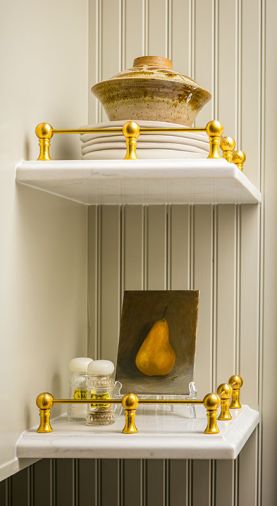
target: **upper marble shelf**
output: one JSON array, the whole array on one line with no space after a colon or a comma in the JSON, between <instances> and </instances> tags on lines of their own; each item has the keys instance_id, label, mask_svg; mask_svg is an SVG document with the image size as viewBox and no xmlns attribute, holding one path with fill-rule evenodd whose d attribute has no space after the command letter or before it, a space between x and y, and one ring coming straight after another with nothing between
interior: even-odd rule
<instances>
[{"instance_id":1,"label":"upper marble shelf","mask_svg":"<svg viewBox=\"0 0 277 506\"><path fill-rule=\"evenodd\" d=\"M221 433L214 435L202 434L207 423L204 406L196 406L196 418L184 418L180 413L144 414L138 410L136 418L136 424L139 430L138 434L126 435L121 433L125 421L122 414L112 426L87 426L69 422L64 418L57 419L52 422L54 432L47 434L39 434L34 430L25 431L20 437L17 443L17 458L144 458L153 459L160 458L183 459L235 459L238 455L259 422L259 416L258 412L245 405L239 410L232 410L232 420L228 422L217 422Z\"/></svg>"},{"instance_id":2,"label":"upper marble shelf","mask_svg":"<svg viewBox=\"0 0 277 506\"><path fill-rule=\"evenodd\" d=\"M255 204L261 202L261 193L235 165L223 159L192 159L156 160L148 160L119 160L105 161L101 160L35 161L24 161L19 163L16 168L16 181L21 184L87 205L100 204L247 204Z\"/></svg>"}]
</instances>

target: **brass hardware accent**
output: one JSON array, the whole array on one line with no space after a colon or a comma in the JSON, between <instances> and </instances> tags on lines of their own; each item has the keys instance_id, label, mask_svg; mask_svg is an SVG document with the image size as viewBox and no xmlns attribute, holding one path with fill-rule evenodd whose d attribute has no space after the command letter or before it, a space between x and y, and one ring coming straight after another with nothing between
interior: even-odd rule
<instances>
[{"instance_id":1,"label":"brass hardware accent","mask_svg":"<svg viewBox=\"0 0 277 506\"><path fill-rule=\"evenodd\" d=\"M170 132L168 133L175 132L206 132L206 128L200 127L190 127L141 127L140 131L142 132L140 133L157 133Z\"/></svg>"},{"instance_id":2,"label":"brass hardware accent","mask_svg":"<svg viewBox=\"0 0 277 506\"><path fill-rule=\"evenodd\" d=\"M126 144L126 152L125 159L128 160L135 160L137 159L136 150L137 144L137 140L140 134L140 129L139 125L135 122L134 121L130 121L126 123L125 123L122 129L123 134L125 138Z\"/></svg>"},{"instance_id":3,"label":"brass hardware accent","mask_svg":"<svg viewBox=\"0 0 277 506\"><path fill-rule=\"evenodd\" d=\"M236 145L236 141L231 137L222 137L221 140L220 146L222 150L223 154L223 156L228 162L232 162L233 158L233 153L235 149Z\"/></svg>"},{"instance_id":4,"label":"brass hardware accent","mask_svg":"<svg viewBox=\"0 0 277 506\"><path fill-rule=\"evenodd\" d=\"M217 393L221 400L221 411L219 417L218 415L218 420L224 421L228 421L232 419L232 417L229 408L231 402L232 394L232 388L229 384L225 383L226 384L221 384L217 389Z\"/></svg>"},{"instance_id":5,"label":"brass hardware accent","mask_svg":"<svg viewBox=\"0 0 277 506\"><path fill-rule=\"evenodd\" d=\"M230 405L230 409L239 409L241 408L240 397L240 390L243 385L243 380L241 376L237 375L234 375L230 377L228 382L229 384L232 388L232 400Z\"/></svg>"},{"instance_id":6,"label":"brass hardware accent","mask_svg":"<svg viewBox=\"0 0 277 506\"><path fill-rule=\"evenodd\" d=\"M125 411L125 424L123 429L122 432L126 434L134 434L138 432L135 422L136 410L138 406L139 402L139 401L138 397L134 394L130 393L126 395L125 395L122 400L122 405Z\"/></svg>"},{"instance_id":7,"label":"brass hardware accent","mask_svg":"<svg viewBox=\"0 0 277 506\"><path fill-rule=\"evenodd\" d=\"M39 409L40 419L40 424L38 430L37 428L37 432L42 433L48 433L53 431L50 421L51 409L53 405L54 398L53 398L52 394L46 392L38 395L36 399L36 403Z\"/></svg>"},{"instance_id":8,"label":"brass hardware accent","mask_svg":"<svg viewBox=\"0 0 277 506\"><path fill-rule=\"evenodd\" d=\"M140 404L203 404L206 409L207 419L207 425L204 432L206 434L215 434L219 432L217 421L217 410L221 403L221 411L218 420L230 420L231 416L229 411L229 407L235 409L241 408L240 399L240 389L244 383L242 379L239 375L230 376L229 384L221 384L217 390L218 395L214 393L207 394L203 400L199 399L153 399L149 398L145 399L140 399L135 393L130 393L121 398L109 399L108 404L122 404L125 411L125 424L122 432L126 434L133 434L138 432L135 421L136 410ZM37 432L46 433L52 432L51 421L50 423L51 409L54 404L90 404L92 399L55 399L51 393L45 392L38 395L36 399L36 403L39 409L40 419L40 424ZM96 404L107 404L107 400L99 398ZM229 402L232 397L232 403Z\"/></svg>"},{"instance_id":9,"label":"brass hardware accent","mask_svg":"<svg viewBox=\"0 0 277 506\"><path fill-rule=\"evenodd\" d=\"M206 127L193 128L181 127L140 127L139 124L133 121L129 121L122 127L100 128L102 127L75 129L56 129L47 123L40 123L36 128L36 134L39 139L40 151L38 160L50 160L50 141L54 134L68 134L101 133L106 134L122 132L125 138L126 144L126 151L125 160L137 160L136 152L137 140L141 133L162 133L166 132L170 133L179 132L206 132L209 137L210 147L208 158L216 159L221 158L220 151L220 142L223 151L223 155L226 160L230 161L230 153L233 149L233 138L228 137L221 139L223 131L223 127L219 121L214 120L207 123ZM240 151L234 152L232 161L242 170L243 164L245 160L245 154Z\"/></svg>"},{"instance_id":10,"label":"brass hardware accent","mask_svg":"<svg viewBox=\"0 0 277 506\"><path fill-rule=\"evenodd\" d=\"M206 131L209 137L210 145L210 151L208 157L208 158L217 159L221 158L220 151L220 142L223 131L223 127L219 121L215 120L208 122L206 126Z\"/></svg>"},{"instance_id":11,"label":"brass hardware accent","mask_svg":"<svg viewBox=\"0 0 277 506\"><path fill-rule=\"evenodd\" d=\"M50 151L50 147L51 139L53 135L53 128L50 124L46 123L41 123L36 126L35 132L39 140L40 152L38 158L38 160L51 160Z\"/></svg>"},{"instance_id":12,"label":"brass hardware accent","mask_svg":"<svg viewBox=\"0 0 277 506\"><path fill-rule=\"evenodd\" d=\"M206 434L216 434L220 432L217 423L217 410L220 405L220 398L217 394L213 393L210 393L205 396L203 401L206 409L207 419L207 424L206 428L204 432Z\"/></svg>"},{"instance_id":13,"label":"brass hardware accent","mask_svg":"<svg viewBox=\"0 0 277 506\"><path fill-rule=\"evenodd\" d=\"M246 155L243 151L239 150L238 151L234 151L233 155L232 162L235 163L240 170L243 171L243 167L246 160Z\"/></svg>"}]
</instances>

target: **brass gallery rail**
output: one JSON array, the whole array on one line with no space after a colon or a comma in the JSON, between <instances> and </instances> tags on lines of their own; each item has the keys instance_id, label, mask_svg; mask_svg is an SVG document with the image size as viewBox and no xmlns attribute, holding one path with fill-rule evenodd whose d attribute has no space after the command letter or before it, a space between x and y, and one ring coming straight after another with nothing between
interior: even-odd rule
<instances>
[{"instance_id":1,"label":"brass gallery rail","mask_svg":"<svg viewBox=\"0 0 277 506\"><path fill-rule=\"evenodd\" d=\"M239 150L235 152L236 143L234 139L230 137L222 137L223 131L223 127L219 121L214 120L207 123L206 128L168 127L140 127L138 123L131 121L126 122L122 127L101 128L101 127L94 128L72 129L56 129L48 123L41 123L37 125L35 132L39 140L40 150L38 160L47 161L51 160L50 150L51 140L54 134L83 134L88 133L92 134L97 133L108 134L122 132L126 143L126 149L125 160L137 160L137 155L136 151L138 139L141 133L188 132L206 132L209 138L210 149L209 150L208 158L215 159L221 158L220 147L224 158L229 162L235 163L240 170L243 170L243 165L246 158L245 153Z\"/></svg>"},{"instance_id":2,"label":"brass gallery rail","mask_svg":"<svg viewBox=\"0 0 277 506\"><path fill-rule=\"evenodd\" d=\"M204 404L207 416L207 425L204 432L206 434L216 434L220 432L216 420L227 421L232 419L230 409L237 409L241 408L240 399L240 390L243 384L242 378L238 375L234 375L229 378L228 383L222 384L217 388L217 393L210 393L205 396L203 400L197 399L141 399L135 393L130 393L119 399L94 399L93 403L98 405L105 404L104 409L108 409L107 404L121 404L125 412L125 424L122 432L126 434L133 434L138 432L135 421L136 410L140 404ZM91 404L92 399L55 399L52 394L45 392L37 395L36 403L39 409L40 417L40 425L37 431L41 433L47 433L52 432L51 421L50 423L51 409L54 404ZM220 405L222 410L217 418L217 411Z\"/></svg>"}]
</instances>

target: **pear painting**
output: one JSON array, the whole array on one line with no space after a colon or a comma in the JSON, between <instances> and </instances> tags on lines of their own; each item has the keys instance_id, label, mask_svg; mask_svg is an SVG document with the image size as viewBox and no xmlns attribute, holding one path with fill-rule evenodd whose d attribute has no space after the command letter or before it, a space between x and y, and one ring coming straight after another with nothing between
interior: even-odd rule
<instances>
[{"instance_id":1,"label":"pear painting","mask_svg":"<svg viewBox=\"0 0 277 506\"><path fill-rule=\"evenodd\" d=\"M195 290L174 291L125 291L124 296L121 320L116 372L116 379L123 384L122 393L132 392L140 394L187 394L189 382L193 381L196 341L199 295L199 291Z\"/></svg>"},{"instance_id":2,"label":"pear painting","mask_svg":"<svg viewBox=\"0 0 277 506\"><path fill-rule=\"evenodd\" d=\"M135 360L136 368L143 374L150 376L164 376L170 373L175 365L176 355L169 339L169 327L166 319L162 319L154 323L140 347Z\"/></svg>"}]
</instances>

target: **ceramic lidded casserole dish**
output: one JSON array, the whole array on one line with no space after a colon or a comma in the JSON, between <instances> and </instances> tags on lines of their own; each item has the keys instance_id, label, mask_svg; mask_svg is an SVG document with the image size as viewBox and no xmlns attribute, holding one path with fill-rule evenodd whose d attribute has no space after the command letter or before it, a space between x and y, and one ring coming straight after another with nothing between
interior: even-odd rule
<instances>
[{"instance_id":1,"label":"ceramic lidded casserole dish","mask_svg":"<svg viewBox=\"0 0 277 506\"><path fill-rule=\"evenodd\" d=\"M135 59L132 68L121 72L110 79L95 84L91 89L93 93L101 102L110 120L142 120L163 121L176 123L190 127L194 121L197 114L201 109L211 98L211 94L188 77L172 70L172 61L167 58L155 56L143 56Z\"/></svg>"}]
</instances>

